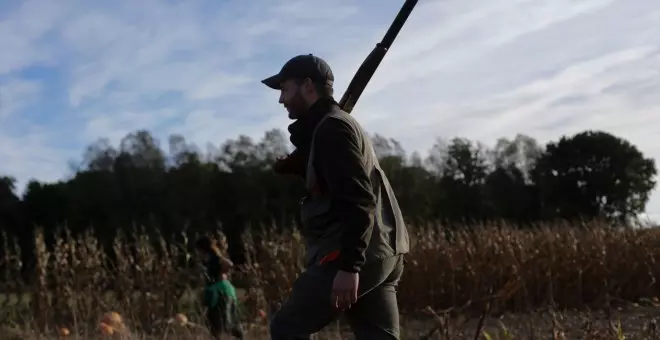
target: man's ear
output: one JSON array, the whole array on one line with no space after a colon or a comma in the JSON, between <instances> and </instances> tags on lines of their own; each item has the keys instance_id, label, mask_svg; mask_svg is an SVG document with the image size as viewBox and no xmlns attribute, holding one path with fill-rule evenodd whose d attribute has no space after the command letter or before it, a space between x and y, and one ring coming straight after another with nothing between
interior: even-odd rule
<instances>
[{"instance_id":1,"label":"man's ear","mask_svg":"<svg viewBox=\"0 0 660 340\"><path fill-rule=\"evenodd\" d=\"M302 84L304 92L307 93L313 93L315 90L314 84L310 77L308 77L304 79Z\"/></svg>"}]
</instances>

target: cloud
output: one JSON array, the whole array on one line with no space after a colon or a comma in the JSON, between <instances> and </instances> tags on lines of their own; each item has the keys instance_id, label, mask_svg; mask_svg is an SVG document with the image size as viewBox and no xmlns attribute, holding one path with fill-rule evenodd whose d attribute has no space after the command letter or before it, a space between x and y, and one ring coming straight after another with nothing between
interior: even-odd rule
<instances>
[{"instance_id":1,"label":"cloud","mask_svg":"<svg viewBox=\"0 0 660 340\"><path fill-rule=\"evenodd\" d=\"M58 2L31 0L4 6L0 20L0 49L13 52L0 54L0 142L0 170L24 178L54 179L67 172L67 160L81 154L85 146L98 138L107 137L115 144L128 133L144 127L163 141L171 134L178 132L201 147L209 142L217 145L242 133L258 140L268 128L286 128L289 122L277 101L278 93L267 88L258 81L278 71L285 61L296 54L313 53L324 57L333 67L339 97L360 64L383 35L401 6L402 1L265 1L154 1L93 3L75 0ZM650 0L439 1L423 0L418 4L353 111L368 130L399 140L408 151L428 151L438 137L462 136L493 144L497 138L526 133L543 143L586 129L602 129L630 140L648 156L660 160L660 149L651 141L660 127L660 5ZM660 220L660 194L655 192L647 211ZM47 169L34 165L44 161Z\"/></svg>"},{"instance_id":2,"label":"cloud","mask_svg":"<svg viewBox=\"0 0 660 340\"><path fill-rule=\"evenodd\" d=\"M3 51L0 55L0 76L37 64L52 64L52 52L53 46L43 40L44 36L52 29L61 23L68 11L67 7L51 1L18 1L15 8L4 9L7 14L1 17L0 22L0 45Z\"/></svg>"},{"instance_id":3,"label":"cloud","mask_svg":"<svg viewBox=\"0 0 660 340\"><path fill-rule=\"evenodd\" d=\"M0 157L1 163L0 170L0 174L12 176L17 179L17 188L21 194L29 180L35 179L40 181L53 182L57 181L69 175L68 161L72 159L72 153L68 150L62 149L55 146L51 146L52 135L48 132L38 128L34 128L25 135L20 137L8 135L5 131L0 130Z\"/></svg>"},{"instance_id":4,"label":"cloud","mask_svg":"<svg viewBox=\"0 0 660 340\"><path fill-rule=\"evenodd\" d=\"M4 81L0 81L0 122L9 118L14 113L19 111L26 106L31 104L34 100L38 99L38 95L41 88L38 81L33 81L16 78L11 78Z\"/></svg>"}]
</instances>

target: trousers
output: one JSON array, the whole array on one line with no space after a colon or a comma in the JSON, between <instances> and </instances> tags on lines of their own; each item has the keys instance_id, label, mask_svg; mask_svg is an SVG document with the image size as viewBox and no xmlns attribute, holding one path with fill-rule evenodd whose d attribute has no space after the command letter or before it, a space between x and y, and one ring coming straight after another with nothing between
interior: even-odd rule
<instances>
[{"instance_id":1,"label":"trousers","mask_svg":"<svg viewBox=\"0 0 660 340\"><path fill-rule=\"evenodd\" d=\"M213 337L220 340L223 333L228 333L238 339L245 339L245 332L238 320L235 320L233 315L236 314L235 309L237 307L233 304L229 304L225 306L219 305L207 310L207 320L209 324L209 329Z\"/></svg>"},{"instance_id":2,"label":"trousers","mask_svg":"<svg viewBox=\"0 0 660 340\"><path fill-rule=\"evenodd\" d=\"M312 334L319 332L327 325L334 321L344 313L356 340L368 339L377 340L398 340L400 336L399 315L396 290L404 269L403 255L398 255L383 260L365 265L359 275L358 300L346 311L342 312L336 309L331 303L331 296L333 281L338 269L331 264L313 265L300 275L294 283L290 297L284 302L279 310L272 316L270 324L270 334L272 340L298 340L310 339Z\"/></svg>"}]
</instances>

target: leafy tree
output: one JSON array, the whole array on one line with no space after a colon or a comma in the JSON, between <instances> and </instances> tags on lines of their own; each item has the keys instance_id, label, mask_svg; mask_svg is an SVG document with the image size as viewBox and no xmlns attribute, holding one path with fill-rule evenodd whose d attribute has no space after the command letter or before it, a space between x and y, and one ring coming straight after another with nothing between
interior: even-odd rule
<instances>
[{"instance_id":1,"label":"leafy tree","mask_svg":"<svg viewBox=\"0 0 660 340\"><path fill-rule=\"evenodd\" d=\"M534 221L540 217L540 207L535 186L532 179L532 172L539 158L543 151L535 140L531 137L519 134L512 141L504 138L500 139L490 153L491 161L494 168L487 176L485 186L485 193L491 215L502 219L521 223Z\"/></svg>"},{"instance_id":2,"label":"leafy tree","mask_svg":"<svg viewBox=\"0 0 660 340\"><path fill-rule=\"evenodd\" d=\"M428 163L434 168L437 178L435 188L437 195L435 201L437 218L444 218L464 222L478 221L487 217L486 205L483 199L484 187L489 170L486 148L482 144L472 142L464 138L455 138L448 144L435 143Z\"/></svg>"},{"instance_id":3,"label":"leafy tree","mask_svg":"<svg viewBox=\"0 0 660 340\"><path fill-rule=\"evenodd\" d=\"M586 131L570 137L563 137L557 142L548 144L545 152L539 160L535 170L535 176L546 205L546 215L568 218L590 218L603 217L624 221L643 212L648 201L650 193L656 183L654 179L657 172L653 159L647 158L634 146L627 141L602 131Z\"/></svg>"},{"instance_id":4,"label":"leafy tree","mask_svg":"<svg viewBox=\"0 0 660 340\"><path fill-rule=\"evenodd\" d=\"M239 265L246 259L241 236L249 227L258 239L263 227L275 226L276 231L296 226L299 210L298 201L305 191L301 179L276 175L271 168L273 161L289 152L288 135L275 128L265 132L259 141L243 135L216 145L207 144L204 152L180 135L170 135L164 149L148 130L137 130L128 134L115 147L105 138L100 138L84 150L72 176L54 183L30 182L23 197L15 195L15 180L11 177L0 177L0 226L18 238L25 251L23 263L30 264L34 227L44 227L47 237L64 223L75 235L92 227L112 256L111 238L119 230L129 231L136 225L159 231L165 237L176 237L183 232L198 233L221 227L228 236L230 257ZM519 224L561 218L602 217L624 220L643 211L651 189L655 186L655 164L627 142L606 133L588 131L571 137L564 137L544 148L531 137L519 134L512 139L501 139L491 148L465 138L438 139L424 161L417 151L408 154L397 140L376 134L371 137L379 161L395 191L404 216L411 226L441 221L456 225L501 219Z\"/></svg>"},{"instance_id":5,"label":"leafy tree","mask_svg":"<svg viewBox=\"0 0 660 340\"><path fill-rule=\"evenodd\" d=\"M21 210L22 208L20 198L15 193L16 187L15 185L16 181L14 177L8 176L0 176L0 227L4 229L14 227L21 224L22 216Z\"/></svg>"}]
</instances>

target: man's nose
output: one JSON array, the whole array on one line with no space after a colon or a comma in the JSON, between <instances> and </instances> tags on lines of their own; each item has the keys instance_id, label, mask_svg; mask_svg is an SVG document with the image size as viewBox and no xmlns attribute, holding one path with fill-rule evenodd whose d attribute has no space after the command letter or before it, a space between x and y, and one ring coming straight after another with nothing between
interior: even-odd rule
<instances>
[{"instance_id":1,"label":"man's nose","mask_svg":"<svg viewBox=\"0 0 660 340\"><path fill-rule=\"evenodd\" d=\"M284 103L283 96L283 94L280 94L279 99L279 103L282 104Z\"/></svg>"}]
</instances>

